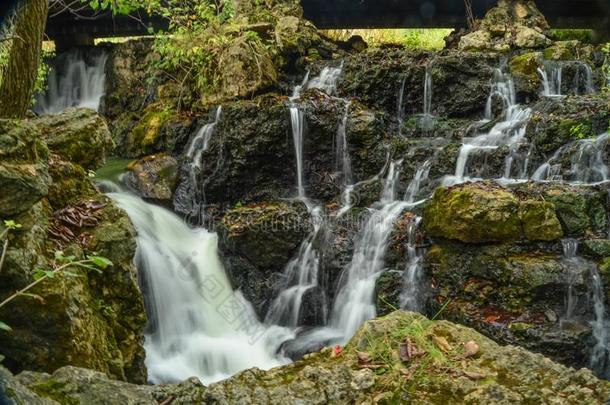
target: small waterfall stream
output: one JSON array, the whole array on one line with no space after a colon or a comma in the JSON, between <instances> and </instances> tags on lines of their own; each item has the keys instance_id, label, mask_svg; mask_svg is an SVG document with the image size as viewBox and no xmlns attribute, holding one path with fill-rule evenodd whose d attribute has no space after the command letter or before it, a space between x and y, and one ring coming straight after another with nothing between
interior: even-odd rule
<instances>
[{"instance_id":1,"label":"small waterfall stream","mask_svg":"<svg viewBox=\"0 0 610 405\"><path fill-rule=\"evenodd\" d=\"M543 88L542 95L546 97L560 97L562 88L562 75L563 69L561 65L557 64L551 64L547 63L546 65L538 68L538 72L541 78Z\"/></svg>"},{"instance_id":2,"label":"small waterfall stream","mask_svg":"<svg viewBox=\"0 0 610 405\"><path fill-rule=\"evenodd\" d=\"M508 146L509 153L505 160L505 169L501 179L508 180L512 178L514 162L519 158L519 148L525 141L525 132L526 126L531 116L531 109L517 104L514 84L511 76L498 69L494 75L494 80L487 103L486 114L489 120L492 115L492 104L494 98L499 97L503 102L503 120L495 124L490 131L472 138L465 138L459 152L454 176L446 176L443 180L443 185L452 185L481 179L469 176L469 156L476 152L492 152L503 146ZM517 172L517 179L525 178L527 170L527 159L523 159L524 163Z\"/></svg>"},{"instance_id":3,"label":"small waterfall stream","mask_svg":"<svg viewBox=\"0 0 610 405\"><path fill-rule=\"evenodd\" d=\"M34 110L39 114L57 114L69 107L83 107L98 110L102 96L105 94L105 68L108 57L108 53L104 50L95 49L87 52L77 49L58 56L48 75L48 88L45 94L38 95Z\"/></svg>"},{"instance_id":4,"label":"small waterfall stream","mask_svg":"<svg viewBox=\"0 0 610 405\"><path fill-rule=\"evenodd\" d=\"M375 283L383 268L385 255L389 241L389 236L393 229L395 220L409 204L395 199L396 186L400 173L399 168L402 162L398 161L390 164L381 199L368 218L355 245L353 257L349 265L344 271L340 280L340 287L334 302L331 315L330 326L342 332L344 344L350 339L363 322L374 317L376 313L374 297Z\"/></svg>"},{"instance_id":5,"label":"small waterfall stream","mask_svg":"<svg viewBox=\"0 0 610 405\"><path fill-rule=\"evenodd\" d=\"M255 366L267 369L281 364L287 361L276 354L282 342L292 337L288 330L276 326L266 327L259 322L250 304L238 293L233 291L219 258L217 248L217 235L204 229L190 229L179 217L167 210L145 202L137 197L122 192L109 194L128 214L138 232L136 262L142 275L149 319L149 326L145 344L147 365L150 382L155 383L178 382L195 375L205 384L223 379L239 371Z\"/></svg>"},{"instance_id":6,"label":"small waterfall stream","mask_svg":"<svg viewBox=\"0 0 610 405\"><path fill-rule=\"evenodd\" d=\"M205 224L205 190L209 177L202 178L203 166L203 155L209 148L214 131L221 118L222 109L220 105L215 111L213 120L203 125L192 138L187 147L185 154L185 162L181 170L186 174L182 179L181 183L177 188L174 199L174 207L176 211L186 215L189 220L195 225L201 225Z\"/></svg>"},{"instance_id":7,"label":"small waterfall stream","mask_svg":"<svg viewBox=\"0 0 610 405\"><path fill-rule=\"evenodd\" d=\"M303 167L303 154L305 130L305 114L296 103L303 89L317 88L326 92L330 95L336 93L336 83L341 73L343 64L339 68L326 67L321 71L320 75L310 80L308 72L302 83L294 88L289 107L297 173L297 198L304 203L311 217L313 230L301 244L298 253L288 264L283 273L283 281L279 287L279 293L270 306L265 318L266 323L288 326L294 328L300 325L300 317L304 295L319 285L320 254L316 248L315 244L325 227L322 207L315 204L307 198L306 194ZM341 150L341 160L348 160L342 164L344 178L351 178L351 168L345 133L349 103L347 103L346 112L338 131L337 140Z\"/></svg>"}]
</instances>

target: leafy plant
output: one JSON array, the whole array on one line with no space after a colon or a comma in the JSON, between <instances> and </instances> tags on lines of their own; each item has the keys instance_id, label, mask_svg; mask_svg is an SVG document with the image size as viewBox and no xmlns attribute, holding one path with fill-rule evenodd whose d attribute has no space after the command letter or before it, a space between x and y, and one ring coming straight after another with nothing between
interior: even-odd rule
<instances>
[{"instance_id":1,"label":"leafy plant","mask_svg":"<svg viewBox=\"0 0 610 405\"><path fill-rule=\"evenodd\" d=\"M79 277L79 275L71 271L70 268L77 268L94 271L100 273L107 268L113 266L113 263L108 259L104 257L95 255L88 255L85 259L77 260L75 256L65 256L62 251L56 251L54 257L54 268L50 270L49 269L39 268L34 271L33 277L34 281L11 295L0 303L0 309L14 300L19 297L28 297L43 302L44 300L41 296L28 292L36 286L46 280L50 280L62 275L68 277ZM0 320L0 330L10 331L11 327Z\"/></svg>"},{"instance_id":2,"label":"leafy plant","mask_svg":"<svg viewBox=\"0 0 610 405\"><path fill-rule=\"evenodd\" d=\"M582 123L578 123L580 124L575 125L570 128L570 135L575 138L580 140L589 138L590 137L589 133L589 129L588 126Z\"/></svg>"}]
</instances>

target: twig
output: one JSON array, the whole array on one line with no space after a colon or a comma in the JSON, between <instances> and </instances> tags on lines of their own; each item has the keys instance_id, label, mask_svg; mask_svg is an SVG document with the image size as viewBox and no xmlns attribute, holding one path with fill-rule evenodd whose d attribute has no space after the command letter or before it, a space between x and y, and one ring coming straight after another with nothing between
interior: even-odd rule
<instances>
[{"instance_id":1,"label":"twig","mask_svg":"<svg viewBox=\"0 0 610 405\"><path fill-rule=\"evenodd\" d=\"M1 272L4 262L6 253L8 246L8 229L5 229L0 236L0 240L4 239L2 251L0 258L0 272Z\"/></svg>"}]
</instances>

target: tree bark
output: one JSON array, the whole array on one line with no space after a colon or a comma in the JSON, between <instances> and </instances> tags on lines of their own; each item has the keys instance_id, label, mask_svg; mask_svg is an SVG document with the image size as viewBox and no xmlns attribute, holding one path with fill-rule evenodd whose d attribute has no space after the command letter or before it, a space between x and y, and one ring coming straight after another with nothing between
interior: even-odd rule
<instances>
[{"instance_id":1,"label":"tree bark","mask_svg":"<svg viewBox=\"0 0 610 405\"><path fill-rule=\"evenodd\" d=\"M10 47L8 62L2 72L2 79L0 83L0 118L23 118L26 114L32 98L37 76L40 59L43 36L48 12L48 0L22 0L17 4L13 32Z\"/></svg>"}]
</instances>

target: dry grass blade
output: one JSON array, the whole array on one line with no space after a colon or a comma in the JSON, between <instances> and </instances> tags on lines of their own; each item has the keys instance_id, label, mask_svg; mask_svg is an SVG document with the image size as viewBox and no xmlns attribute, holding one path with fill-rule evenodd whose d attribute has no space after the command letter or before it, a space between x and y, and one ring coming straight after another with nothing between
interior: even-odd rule
<instances>
[{"instance_id":1,"label":"dry grass blade","mask_svg":"<svg viewBox=\"0 0 610 405\"><path fill-rule=\"evenodd\" d=\"M408 337L407 337L404 342L400 344L399 349L399 353L400 359L404 362L410 361L415 358L424 354L424 352L420 350L416 344Z\"/></svg>"}]
</instances>

